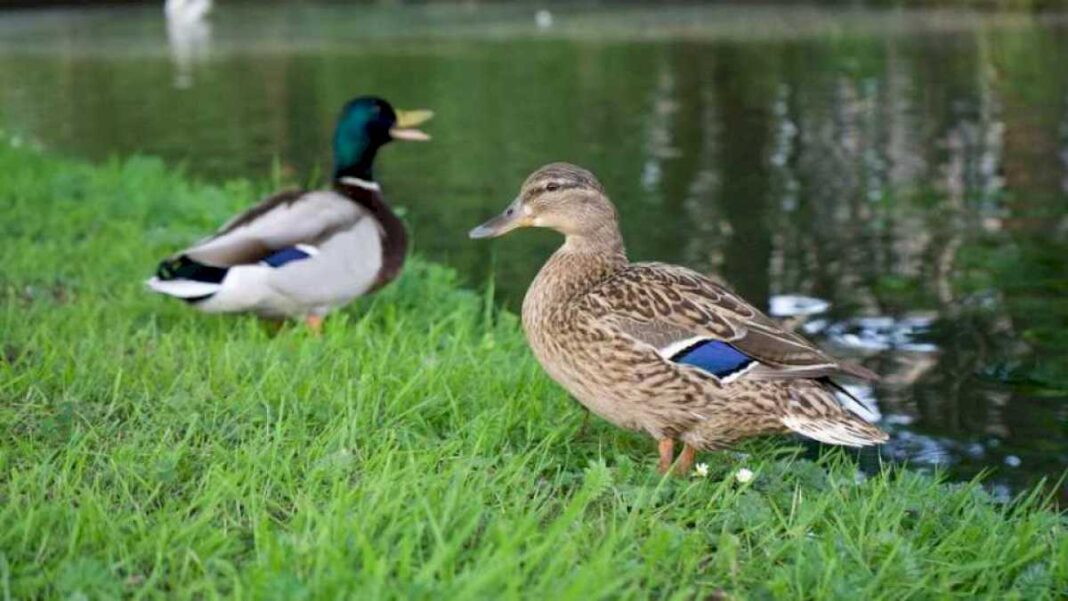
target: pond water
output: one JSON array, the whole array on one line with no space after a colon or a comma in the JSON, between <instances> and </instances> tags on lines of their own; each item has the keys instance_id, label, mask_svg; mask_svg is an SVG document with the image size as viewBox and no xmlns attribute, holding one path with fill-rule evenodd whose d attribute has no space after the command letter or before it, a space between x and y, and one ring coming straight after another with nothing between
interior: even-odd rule
<instances>
[{"instance_id":1,"label":"pond water","mask_svg":"<svg viewBox=\"0 0 1068 601\"><path fill-rule=\"evenodd\" d=\"M548 19L522 7L359 8L348 5L225 4L206 22L168 27L157 7L0 12L0 126L57 152L96 160L139 153L158 155L208 180L269 176L276 164L291 181L314 180L329 166L328 144L336 111L352 95L376 92L402 107L435 109L432 144L391 146L380 155L378 172L389 198L405 212L419 253L457 268L473 288L493 279L500 303L516 309L528 282L559 240L547 232L521 233L493 243L468 241L465 231L507 204L528 172L547 161L568 160L595 170L620 208L631 258L667 260L719 275L753 302L773 308L821 343L886 375L876 387L855 391L876 403L894 437L881 453L924 468L941 467L960 479L988 469L990 487L1001 496L1065 471L1068 459L1068 20L1054 16L996 16L946 12L832 12L809 8L651 8L555 10Z\"/></svg>"}]
</instances>

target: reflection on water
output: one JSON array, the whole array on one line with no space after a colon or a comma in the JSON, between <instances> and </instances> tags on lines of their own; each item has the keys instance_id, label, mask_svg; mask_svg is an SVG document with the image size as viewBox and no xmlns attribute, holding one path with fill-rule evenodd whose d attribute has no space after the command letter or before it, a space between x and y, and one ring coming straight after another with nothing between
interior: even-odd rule
<instances>
[{"instance_id":1,"label":"reflection on water","mask_svg":"<svg viewBox=\"0 0 1068 601\"><path fill-rule=\"evenodd\" d=\"M889 351L917 353L933 353L937 351L937 345L924 340L924 335L935 321L935 316L915 315L907 315L900 318L881 316L856 317L840 321L822 328L823 324L816 322L806 324L805 331L811 335L822 333L832 345L867 355Z\"/></svg>"},{"instance_id":2,"label":"reflection on water","mask_svg":"<svg viewBox=\"0 0 1068 601\"><path fill-rule=\"evenodd\" d=\"M782 317L797 318L810 316L826 312L830 307L830 303L826 300L798 295L782 294L771 296L768 303L768 314L774 317Z\"/></svg>"},{"instance_id":3,"label":"reflection on water","mask_svg":"<svg viewBox=\"0 0 1068 601\"><path fill-rule=\"evenodd\" d=\"M212 5L210 0L167 0L164 11L167 28L167 35L171 58L175 70L174 87L181 89L193 86L193 69L196 64L205 62L210 56L211 25L207 18Z\"/></svg>"},{"instance_id":4,"label":"reflection on water","mask_svg":"<svg viewBox=\"0 0 1068 601\"><path fill-rule=\"evenodd\" d=\"M607 17L594 10L554 10L550 25L525 8L358 9L347 5L222 7L212 15L211 52L178 49L157 10L119 9L8 14L0 22L0 119L5 127L63 152L97 158L148 151L214 179L268 174L276 157L297 182L322 173L333 120L339 104L356 93L377 92L402 105L435 108L434 144L386 149L380 173L390 199L405 209L418 252L456 266L477 287L492 273L503 304L513 307L558 239L547 233L523 233L496 244L471 244L463 233L505 204L529 171L550 160L571 160L596 171L619 206L632 258L679 262L716 276L834 351L886 375L882 382L850 392L880 412L893 437L885 455L947 469L960 478L991 468L991 484L1007 491L1044 476L1057 478L1068 464L1068 306L1068 210L1068 37L1063 18L851 11L836 15L809 8L627 10ZM167 62L173 50L176 71L197 85L175 90Z\"/></svg>"}]
</instances>

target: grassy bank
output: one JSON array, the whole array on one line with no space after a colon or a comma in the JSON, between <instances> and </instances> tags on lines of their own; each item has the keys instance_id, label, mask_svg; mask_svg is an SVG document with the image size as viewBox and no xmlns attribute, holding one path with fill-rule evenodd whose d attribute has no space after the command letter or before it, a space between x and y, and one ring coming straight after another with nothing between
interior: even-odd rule
<instances>
[{"instance_id":1,"label":"grassy bank","mask_svg":"<svg viewBox=\"0 0 1068 601\"><path fill-rule=\"evenodd\" d=\"M834 451L817 463L798 459L788 441L759 441L744 448L748 455L708 455L709 477L663 480L654 474L651 441L598 423L580 436L581 412L543 375L527 351L514 315L497 313L484 299L457 286L451 271L416 259L398 284L332 318L321 340L293 328L272 337L252 318L208 318L142 290L156 259L214 226L264 188L241 182L219 187L196 185L155 160L135 159L91 167L0 144L0 149L0 594L4 599L145 597L150 598L422 598L753 598L1058 598L1068 587L1066 518L1040 507L1034 496L1000 507L976 485L951 485L905 470L859 479L849 455ZM756 473L745 485L732 476L742 466Z\"/></svg>"}]
</instances>

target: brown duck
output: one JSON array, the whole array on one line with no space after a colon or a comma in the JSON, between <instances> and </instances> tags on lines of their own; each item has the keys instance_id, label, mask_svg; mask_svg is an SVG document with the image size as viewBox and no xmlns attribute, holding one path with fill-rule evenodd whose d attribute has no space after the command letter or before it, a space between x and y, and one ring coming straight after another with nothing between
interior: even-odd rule
<instances>
[{"instance_id":1,"label":"brown duck","mask_svg":"<svg viewBox=\"0 0 1068 601\"><path fill-rule=\"evenodd\" d=\"M619 230L618 213L593 174L569 163L555 163L540 168L526 179L517 198L498 216L469 232L472 238L496 237L521 227L547 227L562 233L566 240L541 269L525 296L522 308L523 327L534 354L548 374L590 410L619 427L646 432L659 442L659 471L666 472L673 464L675 440L685 443L675 469L682 474L690 469L696 450L723 449L747 437L792 431L825 443L860 447L886 441L887 435L861 417L864 411L855 400L835 397L841 388L830 379L840 375L874 381L878 377L867 369L836 360L796 334L785 330L757 309L710 278L683 267L660 263L630 263Z\"/></svg>"}]
</instances>

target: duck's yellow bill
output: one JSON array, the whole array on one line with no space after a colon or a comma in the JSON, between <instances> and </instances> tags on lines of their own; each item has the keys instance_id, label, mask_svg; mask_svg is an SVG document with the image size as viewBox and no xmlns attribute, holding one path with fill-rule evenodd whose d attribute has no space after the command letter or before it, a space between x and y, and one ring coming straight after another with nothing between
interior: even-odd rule
<instances>
[{"instance_id":1,"label":"duck's yellow bill","mask_svg":"<svg viewBox=\"0 0 1068 601\"><path fill-rule=\"evenodd\" d=\"M434 115L433 111L420 109L418 110L396 110L396 125L390 129L390 135L393 139L415 141L426 141L431 139L428 134L415 127L431 119Z\"/></svg>"}]
</instances>

